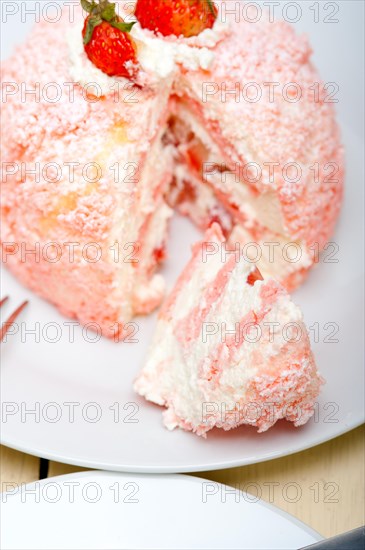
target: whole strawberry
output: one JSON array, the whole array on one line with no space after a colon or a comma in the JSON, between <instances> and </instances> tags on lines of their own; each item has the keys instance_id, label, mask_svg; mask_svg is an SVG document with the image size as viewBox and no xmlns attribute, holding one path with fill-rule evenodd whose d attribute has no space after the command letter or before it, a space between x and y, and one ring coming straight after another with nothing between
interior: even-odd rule
<instances>
[{"instance_id":1,"label":"whole strawberry","mask_svg":"<svg viewBox=\"0 0 365 550\"><path fill-rule=\"evenodd\" d=\"M116 13L115 8L115 4L105 0L95 1L81 0L81 4L84 10L89 14L85 21L84 27L82 32L85 52L94 65L109 76L116 76L129 78L133 78L135 74L137 62L135 45L128 33L131 29L134 23L126 24Z\"/></svg>"},{"instance_id":2,"label":"whole strawberry","mask_svg":"<svg viewBox=\"0 0 365 550\"><path fill-rule=\"evenodd\" d=\"M217 17L218 11L212 0L137 0L135 15L142 27L160 33L165 36L173 35L189 37L197 35L207 28L212 28Z\"/></svg>"}]
</instances>

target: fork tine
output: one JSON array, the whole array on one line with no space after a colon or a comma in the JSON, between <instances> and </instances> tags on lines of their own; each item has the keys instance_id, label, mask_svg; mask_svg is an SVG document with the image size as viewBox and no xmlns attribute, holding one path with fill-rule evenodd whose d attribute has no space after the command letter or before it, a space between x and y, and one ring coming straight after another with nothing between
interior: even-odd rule
<instances>
[{"instance_id":1,"label":"fork tine","mask_svg":"<svg viewBox=\"0 0 365 550\"><path fill-rule=\"evenodd\" d=\"M26 306L28 303L28 301L24 301L9 317L3 324L1 328L0 335L0 341L3 342L3 340L7 333L9 329L15 321L16 319ZM6 299L2 299L0 306L5 300Z\"/></svg>"},{"instance_id":2,"label":"fork tine","mask_svg":"<svg viewBox=\"0 0 365 550\"><path fill-rule=\"evenodd\" d=\"M0 307L8 300L8 296L5 296L5 297L1 299L0 303Z\"/></svg>"}]
</instances>

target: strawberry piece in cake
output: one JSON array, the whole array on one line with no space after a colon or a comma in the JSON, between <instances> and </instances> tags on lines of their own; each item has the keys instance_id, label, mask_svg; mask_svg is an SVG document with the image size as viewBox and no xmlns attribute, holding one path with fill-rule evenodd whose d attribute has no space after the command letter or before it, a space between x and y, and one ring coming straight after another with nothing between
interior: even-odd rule
<instances>
[{"instance_id":1,"label":"strawberry piece in cake","mask_svg":"<svg viewBox=\"0 0 365 550\"><path fill-rule=\"evenodd\" d=\"M228 430L243 424L255 425L261 433L274 425L280 419L286 419L298 426L306 423L312 415L322 381L318 373L310 347L308 335L299 308L295 306L284 288L272 279L263 280L258 268L227 248L225 240L218 224L214 224L206 233L204 241L194 245L192 258L180 277L175 288L160 312L156 331L146 363L135 384L136 391L147 399L167 408L163 415L165 426L170 429L178 427L203 435L215 427Z\"/></svg>"}]
</instances>

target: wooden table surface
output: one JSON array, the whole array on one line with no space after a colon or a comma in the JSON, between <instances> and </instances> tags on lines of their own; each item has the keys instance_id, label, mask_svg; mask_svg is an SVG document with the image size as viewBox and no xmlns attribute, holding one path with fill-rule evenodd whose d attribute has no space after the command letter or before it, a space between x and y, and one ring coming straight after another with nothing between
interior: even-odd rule
<instances>
[{"instance_id":1,"label":"wooden table surface","mask_svg":"<svg viewBox=\"0 0 365 550\"><path fill-rule=\"evenodd\" d=\"M326 537L332 536L359 526L365 524L364 491L364 425L340 437L306 451L282 458L254 465L211 472L195 474L202 477L246 490L290 513ZM1 446L1 475L2 489L9 482L20 484L37 480L41 478L55 476L84 470L81 468L44 460Z\"/></svg>"}]
</instances>

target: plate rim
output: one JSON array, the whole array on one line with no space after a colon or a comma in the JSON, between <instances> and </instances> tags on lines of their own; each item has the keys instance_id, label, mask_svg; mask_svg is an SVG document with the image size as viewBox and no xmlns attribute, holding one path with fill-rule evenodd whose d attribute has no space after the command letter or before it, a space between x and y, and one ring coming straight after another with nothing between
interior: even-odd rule
<instances>
[{"instance_id":1,"label":"plate rim","mask_svg":"<svg viewBox=\"0 0 365 550\"><path fill-rule=\"evenodd\" d=\"M92 460L88 460L80 458L72 458L55 453L41 450L34 447L29 447L2 437L0 437L0 444L17 451L33 456L74 466L89 468L100 471L105 471L117 473L156 475L185 475L191 473L206 472L241 467L282 458L305 451L337 438L365 424L365 419L361 419L351 424L346 425L343 430L330 435L329 437L317 438L313 444L313 440L307 444L301 445L298 448L275 452L257 457L248 457L245 459L237 459L229 461L204 464L190 464L182 466L159 466L127 465L112 463L98 463Z\"/></svg>"}]
</instances>

